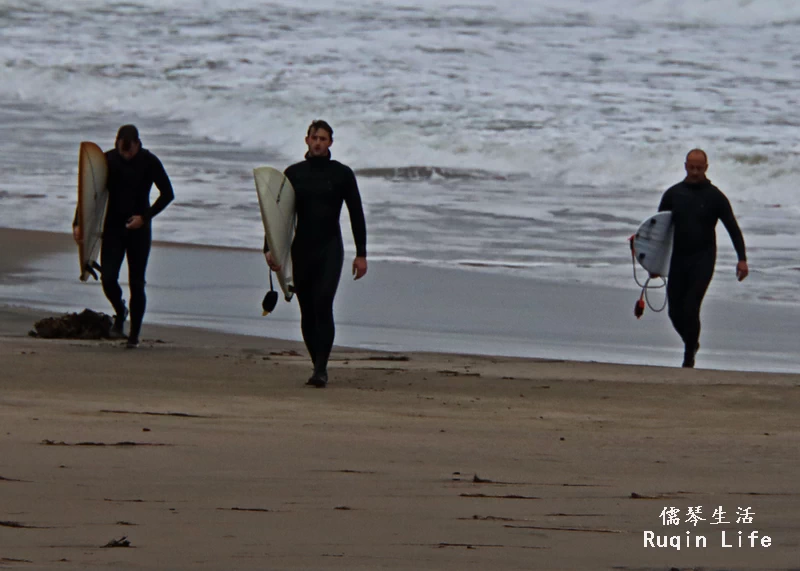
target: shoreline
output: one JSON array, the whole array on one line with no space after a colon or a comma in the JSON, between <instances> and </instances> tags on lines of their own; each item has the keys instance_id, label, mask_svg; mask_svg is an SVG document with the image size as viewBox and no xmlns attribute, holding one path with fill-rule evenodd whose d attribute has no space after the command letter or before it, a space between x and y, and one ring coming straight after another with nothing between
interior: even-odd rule
<instances>
[{"instance_id":1,"label":"shoreline","mask_svg":"<svg viewBox=\"0 0 800 571\"><path fill-rule=\"evenodd\" d=\"M374 262L366 279L353 283L344 271L336 301L337 347L403 352L409 351L679 367L683 349L665 314L646 313L641 321L633 317L631 307L639 291L543 281L489 273ZM260 303L267 285L268 272L260 251L155 242L148 270L148 308L142 333L146 339L152 325L190 326L213 331L301 342L298 304L281 302L269 317L261 317ZM78 282L76 250L69 234L0 229L0 242L15 245L0 252L0 304L64 313L89 308L111 312L98 282ZM791 338L800 317L800 306L709 300L704 303L702 349L698 356L698 368L708 369L800 373L800 357ZM122 268L121 283L125 292L126 268Z\"/></svg>"}]
</instances>

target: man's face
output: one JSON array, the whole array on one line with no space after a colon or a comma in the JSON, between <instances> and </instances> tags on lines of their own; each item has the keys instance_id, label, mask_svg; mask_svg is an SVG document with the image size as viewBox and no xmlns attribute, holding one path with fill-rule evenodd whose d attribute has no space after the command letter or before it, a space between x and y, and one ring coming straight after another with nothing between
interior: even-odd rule
<instances>
[{"instance_id":1,"label":"man's face","mask_svg":"<svg viewBox=\"0 0 800 571\"><path fill-rule=\"evenodd\" d=\"M700 182L706 179L705 173L706 173L708 166L706 159L701 153L691 153L687 158L685 164L685 169L687 174L686 179L687 182L695 183Z\"/></svg>"},{"instance_id":2,"label":"man's face","mask_svg":"<svg viewBox=\"0 0 800 571\"><path fill-rule=\"evenodd\" d=\"M116 147L122 158L128 161L134 158L138 152L140 148L140 144L138 141L134 142L131 142L126 151L123 147L125 141L119 140L116 143Z\"/></svg>"},{"instance_id":3,"label":"man's face","mask_svg":"<svg viewBox=\"0 0 800 571\"><path fill-rule=\"evenodd\" d=\"M322 128L314 130L305 138L309 155L313 157L322 157L328 155L329 149L333 142L328 132Z\"/></svg>"}]
</instances>

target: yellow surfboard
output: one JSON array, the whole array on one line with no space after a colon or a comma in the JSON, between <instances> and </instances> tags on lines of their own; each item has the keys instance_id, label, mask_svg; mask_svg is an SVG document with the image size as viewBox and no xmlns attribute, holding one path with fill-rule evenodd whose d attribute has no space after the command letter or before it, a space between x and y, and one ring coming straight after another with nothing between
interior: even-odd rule
<instances>
[{"instance_id":1,"label":"yellow surfboard","mask_svg":"<svg viewBox=\"0 0 800 571\"><path fill-rule=\"evenodd\" d=\"M96 270L100 269L97 260L100 252L103 228L108 199L107 182L108 170L105 155L99 146L91 142L81 142L79 153L78 186L78 224L81 230L83 239L79 247L80 281L87 281L90 275L97 279Z\"/></svg>"},{"instance_id":2,"label":"yellow surfboard","mask_svg":"<svg viewBox=\"0 0 800 571\"><path fill-rule=\"evenodd\" d=\"M290 301L294 293L292 274L291 247L294 235L296 217L295 206L295 192L290 182L281 171L270 167L259 167L254 170L254 176L267 242L271 253L276 262L281 266L281 270L276 273L280 287L284 294L286 301Z\"/></svg>"}]
</instances>

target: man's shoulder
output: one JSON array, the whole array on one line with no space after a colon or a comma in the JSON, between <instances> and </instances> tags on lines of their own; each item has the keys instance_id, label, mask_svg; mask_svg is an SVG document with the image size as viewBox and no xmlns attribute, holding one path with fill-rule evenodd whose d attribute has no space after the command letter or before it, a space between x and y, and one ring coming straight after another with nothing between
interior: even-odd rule
<instances>
[{"instance_id":1,"label":"man's shoulder","mask_svg":"<svg viewBox=\"0 0 800 571\"><path fill-rule=\"evenodd\" d=\"M303 166L303 161L296 163L292 164L285 168L283 172L284 176L290 181L292 185L296 185L298 182L297 178L298 174L302 172Z\"/></svg>"},{"instance_id":2,"label":"man's shoulder","mask_svg":"<svg viewBox=\"0 0 800 571\"><path fill-rule=\"evenodd\" d=\"M668 193L672 193L677 192L684 189L685 187L685 181L681 181L669 187L665 192L665 194Z\"/></svg>"},{"instance_id":3,"label":"man's shoulder","mask_svg":"<svg viewBox=\"0 0 800 571\"><path fill-rule=\"evenodd\" d=\"M673 185L663 192L659 206L659 210L671 209L670 205L674 199L674 195L679 192L680 192L682 183L678 183Z\"/></svg>"},{"instance_id":4,"label":"man's shoulder","mask_svg":"<svg viewBox=\"0 0 800 571\"><path fill-rule=\"evenodd\" d=\"M153 152L146 148L140 148L139 154L142 154L143 158L148 161L161 163L160 159Z\"/></svg>"},{"instance_id":5,"label":"man's shoulder","mask_svg":"<svg viewBox=\"0 0 800 571\"><path fill-rule=\"evenodd\" d=\"M714 185L709 181L708 186L708 191L714 204L716 204L720 212L725 212L731 208L729 199L718 187Z\"/></svg>"},{"instance_id":6,"label":"man's shoulder","mask_svg":"<svg viewBox=\"0 0 800 571\"><path fill-rule=\"evenodd\" d=\"M347 165L335 159L331 159L330 163L331 163L332 167L344 173L355 176L353 170Z\"/></svg>"}]
</instances>

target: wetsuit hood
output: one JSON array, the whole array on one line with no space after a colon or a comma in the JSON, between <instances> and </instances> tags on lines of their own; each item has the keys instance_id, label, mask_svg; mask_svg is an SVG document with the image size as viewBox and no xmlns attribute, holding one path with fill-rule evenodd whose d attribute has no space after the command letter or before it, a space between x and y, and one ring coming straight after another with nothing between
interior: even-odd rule
<instances>
[{"instance_id":1,"label":"wetsuit hood","mask_svg":"<svg viewBox=\"0 0 800 571\"><path fill-rule=\"evenodd\" d=\"M697 190L705 188L712 186L710 179L706 178L701 181L697 182L691 182L684 180L683 182L688 188L693 190Z\"/></svg>"},{"instance_id":2,"label":"wetsuit hood","mask_svg":"<svg viewBox=\"0 0 800 571\"><path fill-rule=\"evenodd\" d=\"M305 158L307 161L318 162L316 163L326 162L331 160L332 156L330 151L328 151L326 156L311 156L309 152L305 153Z\"/></svg>"}]
</instances>

